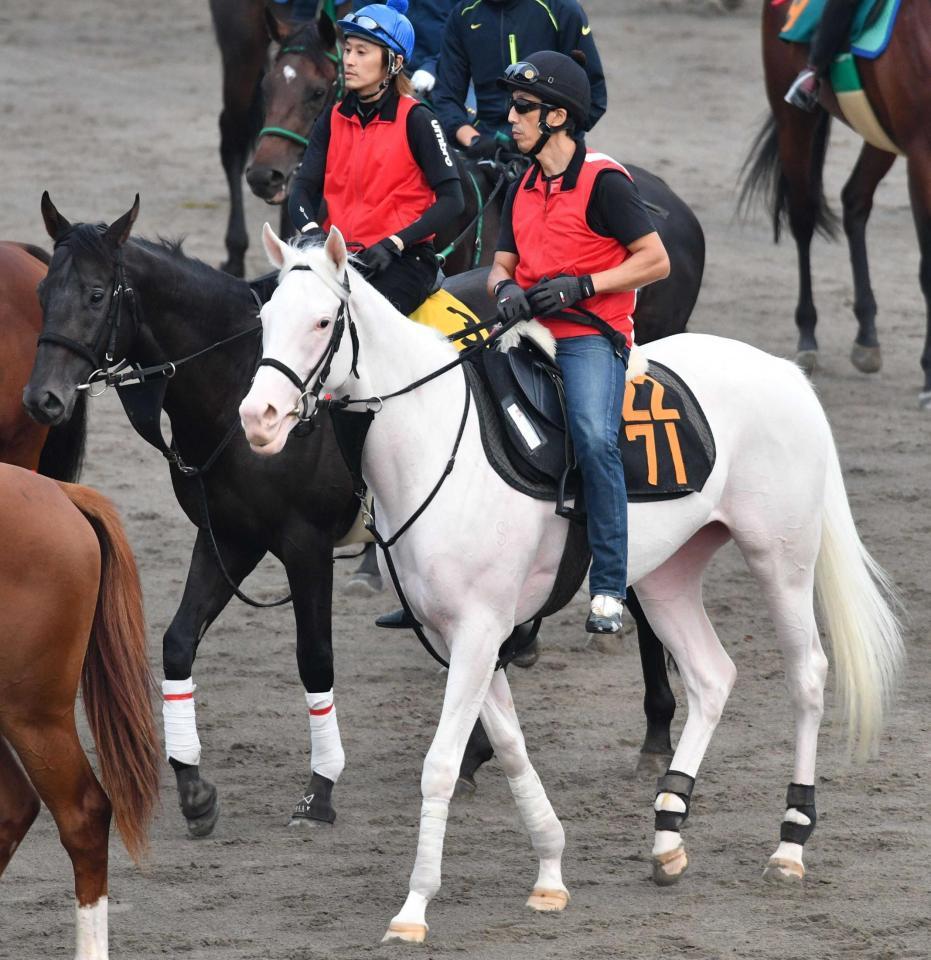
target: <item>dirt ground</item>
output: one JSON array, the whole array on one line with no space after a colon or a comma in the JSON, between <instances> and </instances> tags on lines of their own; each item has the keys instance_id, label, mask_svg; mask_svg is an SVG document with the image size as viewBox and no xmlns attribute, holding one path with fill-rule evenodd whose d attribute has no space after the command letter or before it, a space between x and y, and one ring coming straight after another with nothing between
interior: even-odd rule
<instances>
[{"instance_id":1,"label":"dirt ground","mask_svg":"<svg viewBox=\"0 0 931 960\"><path fill-rule=\"evenodd\" d=\"M826 721L819 764L818 829L808 847L809 878L801 891L770 890L759 875L776 842L791 765L792 723L770 622L736 549L724 550L707 578L707 608L739 670L738 684L701 770L686 838L693 866L680 886L660 891L649 880L653 779L634 770L642 731L640 661L630 636L609 653L587 646L580 601L547 624L540 663L512 680L532 756L567 830L565 878L574 898L564 915L532 915L523 904L535 876L534 860L499 767L493 762L480 776L480 793L451 807L442 890L429 911L430 941L416 956L513 960L581 958L794 958L895 960L931 956L928 793L929 673L929 417L916 409L924 310L917 281L918 256L901 163L880 189L869 232L885 365L876 377L857 374L846 359L853 334L851 283L844 246L817 241L813 258L823 358L816 384L834 426L860 534L900 587L908 614L909 666L878 760L854 767ZM337 702L348 765L336 791L337 824L304 839L284 826L309 768L306 711L293 660L293 631L288 610L257 612L234 602L210 631L195 667L204 771L221 790L222 817L211 839L187 840L167 765L150 863L138 872L115 839L111 846L111 946L113 958L310 960L380 955L379 937L404 898L417 837L420 765L438 714L443 678L413 638L375 631L371 619L393 604L385 597L335 603ZM227 195L218 156L219 64L205 2L4 1L0 13L0 238L45 242L38 199L46 187L64 214L74 220L114 219L142 194L141 235L187 236L187 252L220 263ZM588 8L609 77L609 111L590 139L593 146L662 174L695 209L707 233L708 266L692 329L739 338L789 357L794 347L795 255L790 244L774 247L763 215L744 225L735 220L736 171L765 112L758 38L759 0L723 16L696 2L589 0ZM179 599L194 531L175 505L162 459L131 432L115 398L94 403L85 480L115 498L127 523L145 585L152 662L160 676L160 640ZM44 812L0 883L0 959L68 957L73 949L71 870L50 817ZM852 133L836 130L825 179L834 202L859 146ZM258 239L266 208L249 200L250 274L264 270ZM281 568L268 562L249 580L251 591L269 596L285 584Z\"/></svg>"}]
</instances>

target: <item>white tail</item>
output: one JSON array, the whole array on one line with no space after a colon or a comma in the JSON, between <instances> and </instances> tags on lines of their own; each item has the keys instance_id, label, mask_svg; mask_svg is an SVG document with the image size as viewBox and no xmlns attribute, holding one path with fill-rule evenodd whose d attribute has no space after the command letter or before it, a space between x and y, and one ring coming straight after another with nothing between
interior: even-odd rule
<instances>
[{"instance_id":1,"label":"white tail","mask_svg":"<svg viewBox=\"0 0 931 960\"><path fill-rule=\"evenodd\" d=\"M822 538L816 569L815 586L834 652L839 704L847 717L849 743L863 759L876 744L883 725L884 715L893 693L904 661L905 653L899 621L892 608L897 602L893 585L884 571L869 554L859 538L850 509L835 445L831 439L824 498Z\"/></svg>"}]
</instances>

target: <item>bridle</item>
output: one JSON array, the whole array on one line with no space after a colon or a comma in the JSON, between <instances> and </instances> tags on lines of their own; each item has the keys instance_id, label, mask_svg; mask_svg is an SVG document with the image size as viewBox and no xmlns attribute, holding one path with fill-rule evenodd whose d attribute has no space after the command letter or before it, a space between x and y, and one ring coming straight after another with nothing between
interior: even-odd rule
<instances>
[{"instance_id":1,"label":"bridle","mask_svg":"<svg viewBox=\"0 0 931 960\"><path fill-rule=\"evenodd\" d=\"M337 51L324 51L324 55L336 65L336 76L331 85L330 90L321 107L321 114L339 98L342 92L343 83L342 59ZM257 140L265 136L275 136L296 143L305 149L309 144L309 139L301 134L281 126L264 126L258 133ZM309 54L311 47L307 42L288 44L280 48L275 57L274 64L278 62L283 55L293 53L305 56ZM302 31L295 35L296 41L301 38Z\"/></svg>"},{"instance_id":2,"label":"bridle","mask_svg":"<svg viewBox=\"0 0 931 960\"><path fill-rule=\"evenodd\" d=\"M85 384L78 385L78 389L89 389L97 375L105 372L113 365L117 340L123 315L123 300L128 301L130 317L134 336L139 324L134 291L127 279L123 259L122 247L117 250L111 294L106 321L90 346L78 340L55 332L42 332L38 338L37 344L49 343L61 346L89 362L93 371ZM100 351L105 351L102 360ZM55 244L55 248L59 247L60 241Z\"/></svg>"},{"instance_id":3,"label":"bridle","mask_svg":"<svg viewBox=\"0 0 931 960\"><path fill-rule=\"evenodd\" d=\"M257 367L268 366L283 374L299 391L300 395L292 412L301 423L312 421L318 409L319 394L330 372L333 360L340 347L343 336L348 325L353 353L350 373L359 379L357 368L359 349L358 333L348 307L350 291L348 271L341 285L346 297L340 297L340 305L333 322L334 328L327 347L305 377L301 378L290 366L275 358L263 357ZM298 264L291 267L281 278L294 271L314 272L311 266L306 264Z\"/></svg>"}]
</instances>

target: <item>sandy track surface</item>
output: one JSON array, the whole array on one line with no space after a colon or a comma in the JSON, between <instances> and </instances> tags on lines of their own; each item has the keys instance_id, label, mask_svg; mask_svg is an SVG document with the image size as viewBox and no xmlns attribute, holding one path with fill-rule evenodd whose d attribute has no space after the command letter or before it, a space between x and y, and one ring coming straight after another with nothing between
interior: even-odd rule
<instances>
[{"instance_id":1,"label":"sandy track surface","mask_svg":"<svg viewBox=\"0 0 931 960\"><path fill-rule=\"evenodd\" d=\"M844 247L815 242L814 262L823 364L815 382L834 426L861 535L898 584L909 613L910 666L878 759L852 767L826 721L818 769L819 826L808 848L809 879L802 891L773 890L761 883L760 870L775 846L791 764L792 720L770 622L736 549L724 549L707 579L707 609L739 670L738 683L703 765L686 837L693 867L680 887L658 891L648 878L653 777L634 771L643 724L638 655L630 637L609 654L587 646L580 602L547 623L540 664L512 680L533 760L567 829L565 876L574 898L565 915L532 915L523 905L536 870L501 771L494 762L480 775L480 794L451 808L442 891L429 911L430 943L418 956L488 958L692 958L848 958L888 960L931 956L928 910L929 554L929 416L916 410L924 310L917 282L917 252L901 163L880 189L869 233L886 367L879 376L863 377L849 365L852 290ZM212 839L186 840L168 767L150 863L136 871L117 842L112 843L111 951L114 958L190 957L199 960L310 960L380 955L379 937L404 898L416 840L420 765L439 711L443 677L412 638L375 631L371 618L393 604L386 597L335 603L338 710L349 764L336 792L337 824L303 839L284 826L308 771L306 711L293 660L293 631L288 610L259 613L234 602L210 630L195 667L204 771L221 790L222 816ZM3 172L0 237L45 243L38 198L47 187L64 214L73 220L114 219L142 193L141 235L187 236L186 251L216 264L222 259L226 193L218 156L219 65L205 3L92 0L47 4L8 0L0 10L0 168ZM610 107L590 143L659 173L693 205L708 235L708 267L692 329L733 336L788 357L794 349L795 255L790 243L773 248L764 216L742 226L734 217L736 172L765 109L758 49L758 3L723 17L696 4L594 0L587 5L608 70ZM131 432L114 398L94 404L85 480L113 496L123 512L145 581L152 663L160 674L160 640L179 599L194 531L175 504L163 461ZM72 951L71 869L50 817L44 812L0 883L0 958L69 957ZM859 147L853 134L839 129L831 146L826 180L834 202ZM251 591L268 596L284 587L281 568L268 562L247 582ZM250 274L265 270L257 247L264 205L250 200Z\"/></svg>"}]
</instances>

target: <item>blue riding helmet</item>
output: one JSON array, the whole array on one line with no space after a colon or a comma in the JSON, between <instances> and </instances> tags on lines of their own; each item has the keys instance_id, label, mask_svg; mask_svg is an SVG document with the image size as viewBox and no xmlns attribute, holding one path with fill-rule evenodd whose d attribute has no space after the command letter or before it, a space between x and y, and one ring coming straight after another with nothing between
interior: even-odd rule
<instances>
[{"instance_id":1,"label":"blue riding helmet","mask_svg":"<svg viewBox=\"0 0 931 960\"><path fill-rule=\"evenodd\" d=\"M408 0L388 0L387 4L369 4L355 13L351 13L337 22L345 35L355 35L385 47L409 61L413 53L415 42L415 34L413 26L404 14L408 8Z\"/></svg>"}]
</instances>

